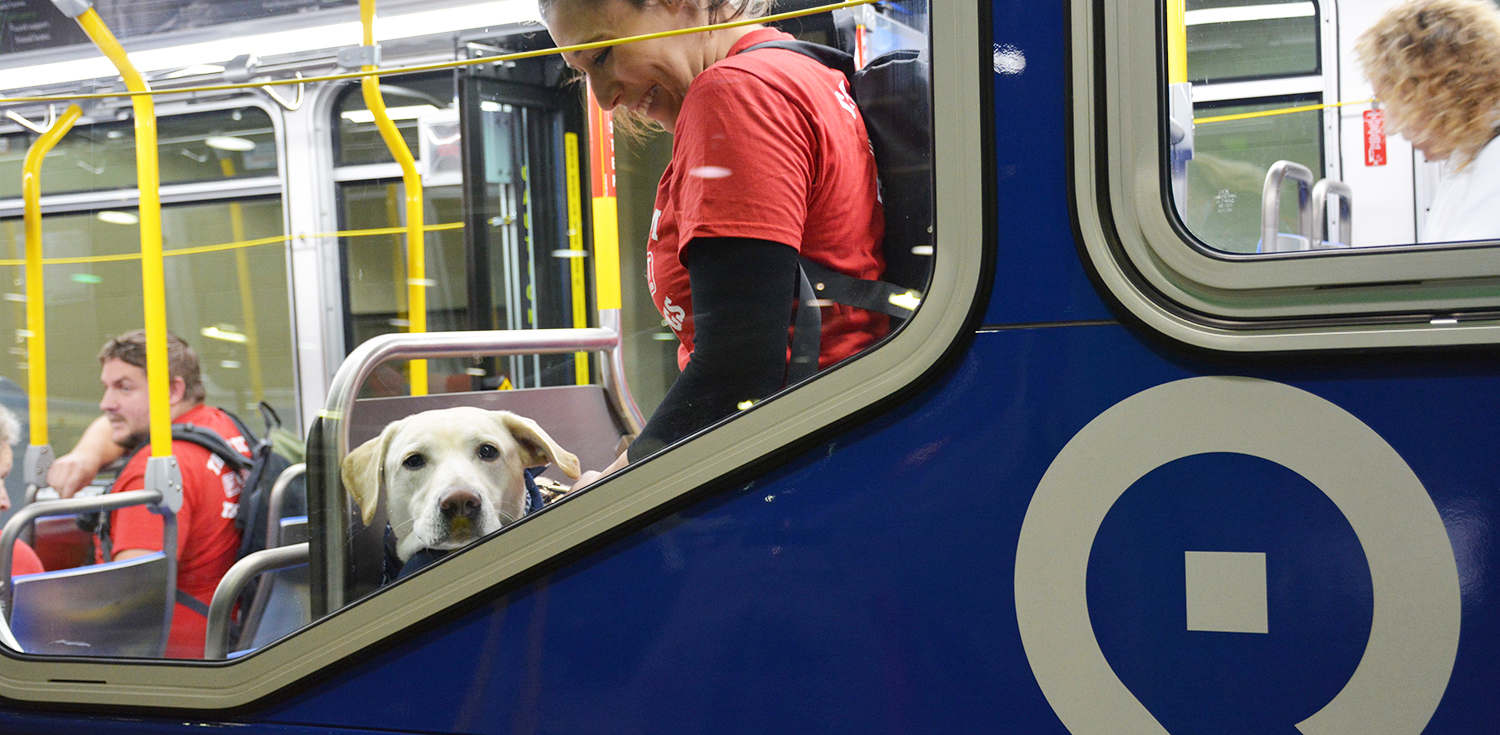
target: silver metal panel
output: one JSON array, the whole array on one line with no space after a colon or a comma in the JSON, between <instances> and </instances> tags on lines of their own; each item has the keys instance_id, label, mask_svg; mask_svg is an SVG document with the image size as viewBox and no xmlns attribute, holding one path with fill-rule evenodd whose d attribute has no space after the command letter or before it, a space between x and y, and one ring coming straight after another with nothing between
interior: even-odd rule
<instances>
[{"instance_id":1,"label":"silver metal panel","mask_svg":"<svg viewBox=\"0 0 1500 735\"><path fill-rule=\"evenodd\" d=\"M168 584L169 566L163 552L154 553L125 561L14 578L14 610L9 624L17 640L26 652L80 656L161 657L167 641L163 624L165 600L161 592Z\"/></svg>"}]
</instances>

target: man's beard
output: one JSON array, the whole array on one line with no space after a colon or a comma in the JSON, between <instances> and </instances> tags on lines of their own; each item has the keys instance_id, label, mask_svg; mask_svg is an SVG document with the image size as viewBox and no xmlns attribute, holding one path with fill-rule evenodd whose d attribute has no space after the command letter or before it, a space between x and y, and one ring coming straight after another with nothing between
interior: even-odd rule
<instances>
[{"instance_id":1,"label":"man's beard","mask_svg":"<svg viewBox=\"0 0 1500 735\"><path fill-rule=\"evenodd\" d=\"M126 437L120 444L128 453L148 443L149 441L149 430L145 431L134 433Z\"/></svg>"}]
</instances>

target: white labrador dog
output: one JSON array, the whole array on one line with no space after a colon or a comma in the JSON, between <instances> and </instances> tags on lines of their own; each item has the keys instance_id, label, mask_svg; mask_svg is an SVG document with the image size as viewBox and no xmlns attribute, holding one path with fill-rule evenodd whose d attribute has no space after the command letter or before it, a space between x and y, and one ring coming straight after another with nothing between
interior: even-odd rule
<instances>
[{"instance_id":1,"label":"white labrador dog","mask_svg":"<svg viewBox=\"0 0 1500 735\"><path fill-rule=\"evenodd\" d=\"M359 505L364 523L372 522L382 491L387 496L388 520L398 541L398 554L403 563L420 549L455 549L482 537L523 516L526 498L523 469L554 463L571 479L580 475L577 457L558 446L533 420L505 411L490 411L468 406L422 412L389 424L380 435L352 451L341 463L343 483Z\"/></svg>"}]
</instances>

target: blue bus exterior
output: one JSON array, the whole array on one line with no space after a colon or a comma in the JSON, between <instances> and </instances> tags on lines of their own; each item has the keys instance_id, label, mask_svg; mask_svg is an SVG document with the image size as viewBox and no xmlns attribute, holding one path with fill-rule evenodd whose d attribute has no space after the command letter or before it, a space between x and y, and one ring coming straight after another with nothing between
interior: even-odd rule
<instances>
[{"instance_id":1,"label":"blue bus exterior","mask_svg":"<svg viewBox=\"0 0 1500 735\"><path fill-rule=\"evenodd\" d=\"M1033 494L1066 445L1109 409L1154 388L1204 376L1235 376L1284 385L1337 407L1373 430L1415 472L1445 526L1461 587L1461 631L1450 671L1434 672L1441 698L1421 733L1495 732L1500 661L1500 566L1494 528L1500 509L1500 459L1493 428L1500 411L1500 373L1493 350L1438 350L1245 358L1194 351L1153 335L1106 302L1081 259L1070 205L1067 17L1062 3L1003 1L991 6L992 42L1024 51L1025 73L993 74L990 220L995 274L988 301L950 361L921 389L854 425L693 496L673 512L575 555L311 680L294 682L267 702L217 716L3 706L0 729L7 732L199 732L204 726L270 732L652 733L1105 732L1065 724L1039 683L1017 619L1017 555ZM1127 691L1169 732L1290 732L1334 699L1361 665L1378 603L1361 539L1337 506L1297 471L1253 454L1223 451L1174 459L1131 484L1100 525L1088 564L1087 609L1100 650ZM1266 633L1186 630L1183 555L1188 552L1264 553Z\"/></svg>"}]
</instances>

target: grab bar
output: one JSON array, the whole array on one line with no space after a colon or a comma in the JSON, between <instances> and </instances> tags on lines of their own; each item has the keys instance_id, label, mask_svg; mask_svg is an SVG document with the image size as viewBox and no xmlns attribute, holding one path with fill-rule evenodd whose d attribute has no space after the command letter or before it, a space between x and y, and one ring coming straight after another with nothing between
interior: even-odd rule
<instances>
[{"instance_id":1,"label":"grab bar","mask_svg":"<svg viewBox=\"0 0 1500 735\"><path fill-rule=\"evenodd\" d=\"M163 548L168 566L167 613L169 622L175 603L175 584L177 568L177 534L176 513L170 506L170 498L164 499L161 491L143 489L82 498L35 502L16 510L0 532L0 607L0 613L8 620L11 614L13 589L11 582L14 546L23 531L39 518L72 515L88 512L107 511L137 505L148 505L163 516Z\"/></svg>"},{"instance_id":2,"label":"grab bar","mask_svg":"<svg viewBox=\"0 0 1500 735\"><path fill-rule=\"evenodd\" d=\"M344 360L331 382L325 418L339 420L337 448L339 460L349 452L350 421L345 420L351 415L361 386L379 365L394 359L418 359L529 354L553 354L575 352L604 352L618 349L620 342L619 332L601 328L549 329L470 331L411 334L388 334L375 337L361 344Z\"/></svg>"},{"instance_id":3,"label":"grab bar","mask_svg":"<svg viewBox=\"0 0 1500 735\"><path fill-rule=\"evenodd\" d=\"M1317 182L1312 192L1313 219L1318 239L1314 243L1313 247L1319 247L1328 242L1327 231L1327 201L1330 194L1339 197L1339 223L1338 228L1339 238L1336 243L1345 246L1351 245L1352 231L1352 188L1346 183L1325 178Z\"/></svg>"},{"instance_id":4,"label":"grab bar","mask_svg":"<svg viewBox=\"0 0 1500 735\"><path fill-rule=\"evenodd\" d=\"M214 660L227 658L230 645L230 616L236 601L247 584L261 574L304 565L309 561L309 542L266 549L250 554L236 562L226 573L215 590L209 606L207 618L205 641L205 659Z\"/></svg>"},{"instance_id":5,"label":"grab bar","mask_svg":"<svg viewBox=\"0 0 1500 735\"><path fill-rule=\"evenodd\" d=\"M1311 243L1315 234L1313 213L1309 205L1310 191L1314 183L1313 173L1307 167L1292 161L1282 160L1272 164L1266 175L1262 197L1261 226L1261 252L1280 252L1279 222L1281 192L1285 179L1290 178L1298 183L1298 234Z\"/></svg>"}]
</instances>

